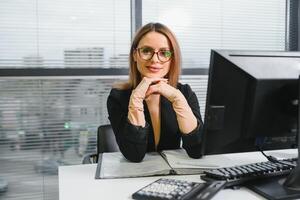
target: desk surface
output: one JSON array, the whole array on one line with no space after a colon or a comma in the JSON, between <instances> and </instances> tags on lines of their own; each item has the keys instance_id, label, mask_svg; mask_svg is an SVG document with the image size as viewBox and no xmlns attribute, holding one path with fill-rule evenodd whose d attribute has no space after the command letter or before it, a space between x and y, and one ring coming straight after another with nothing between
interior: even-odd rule
<instances>
[{"instance_id":1,"label":"desk surface","mask_svg":"<svg viewBox=\"0 0 300 200\"><path fill-rule=\"evenodd\" d=\"M108 199L118 200L131 199L131 194L150 183L162 177L165 177L198 182L203 182L199 175L167 176L161 176L137 178L109 179L95 179L96 164L89 164L85 165L63 166L59 167L59 200L78 200L87 199L91 200ZM213 198L214 200L239 199L247 200L264 199L263 197L245 188L241 188L236 190L228 189L222 190ZM254 162L266 161L266 159L262 156L260 152L252 152L250 153L226 154L231 160L244 164ZM272 151L271 155L282 158L295 157L297 156L297 150L281 150L279 151Z\"/></svg>"}]
</instances>

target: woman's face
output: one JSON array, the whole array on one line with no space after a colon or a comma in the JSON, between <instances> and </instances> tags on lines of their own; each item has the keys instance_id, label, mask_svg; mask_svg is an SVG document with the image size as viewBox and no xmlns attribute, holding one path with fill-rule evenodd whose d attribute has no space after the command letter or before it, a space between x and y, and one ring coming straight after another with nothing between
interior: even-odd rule
<instances>
[{"instance_id":1,"label":"woman's face","mask_svg":"<svg viewBox=\"0 0 300 200\"><path fill-rule=\"evenodd\" d=\"M150 78L157 77L161 78L166 76L169 71L170 67L171 59L171 47L167 37L160 33L152 31L148 33L141 39L137 48L134 53L134 59L137 63L137 68L141 75L141 77L148 77Z\"/></svg>"}]
</instances>

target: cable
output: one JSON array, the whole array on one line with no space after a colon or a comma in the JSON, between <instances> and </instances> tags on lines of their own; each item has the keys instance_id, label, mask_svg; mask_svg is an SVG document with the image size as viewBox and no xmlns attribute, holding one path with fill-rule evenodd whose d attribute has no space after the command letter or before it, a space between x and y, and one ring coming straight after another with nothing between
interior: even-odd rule
<instances>
[{"instance_id":1,"label":"cable","mask_svg":"<svg viewBox=\"0 0 300 200\"><path fill-rule=\"evenodd\" d=\"M296 167L296 165L285 161L284 160L280 160L275 157L270 155L266 155L263 150L259 149L259 150L270 162L284 164L282 165L287 165L292 167Z\"/></svg>"}]
</instances>

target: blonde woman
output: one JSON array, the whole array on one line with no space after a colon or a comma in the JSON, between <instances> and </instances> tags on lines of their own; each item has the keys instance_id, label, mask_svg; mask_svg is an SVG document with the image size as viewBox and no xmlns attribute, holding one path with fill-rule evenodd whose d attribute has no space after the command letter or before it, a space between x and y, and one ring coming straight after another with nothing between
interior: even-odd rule
<instances>
[{"instance_id":1,"label":"blonde woman","mask_svg":"<svg viewBox=\"0 0 300 200\"><path fill-rule=\"evenodd\" d=\"M201 118L199 104L196 95L187 84L184 85L178 82L179 76L181 69L181 57L179 45L173 33L165 25L158 23L149 23L142 27L136 34L131 46L129 58L130 70L129 78L128 82L115 85L111 91L107 101L109 119L116 137L117 142L121 151L125 158L133 162L140 162L144 157L146 152L157 151L180 148L181 140L184 148L189 156L193 158L197 158L201 157L201 137L203 129L203 123Z\"/></svg>"}]
</instances>

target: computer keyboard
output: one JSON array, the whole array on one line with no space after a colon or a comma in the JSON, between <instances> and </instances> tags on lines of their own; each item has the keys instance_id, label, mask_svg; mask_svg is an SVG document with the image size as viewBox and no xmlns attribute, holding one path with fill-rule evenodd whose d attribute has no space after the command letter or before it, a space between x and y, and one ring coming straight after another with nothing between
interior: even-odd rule
<instances>
[{"instance_id":1,"label":"computer keyboard","mask_svg":"<svg viewBox=\"0 0 300 200\"><path fill-rule=\"evenodd\" d=\"M201 175L201 179L208 181L222 180L227 182L226 187L236 186L237 185L241 185L249 181L257 179L278 176L285 175L289 174L292 169L296 166L297 158L293 158L291 159L280 160L277 162L273 162L269 161L250 164L231 167L222 168L204 171L204 175Z\"/></svg>"},{"instance_id":2,"label":"computer keyboard","mask_svg":"<svg viewBox=\"0 0 300 200\"><path fill-rule=\"evenodd\" d=\"M132 195L132 199L145 200L208 200L212 198L215 194L225 186L226 181L218 181L207 183L199 183L187 181L171 179L162 178L157 180L142 188L133 194Z\"/></svg>"}]
</instances>

